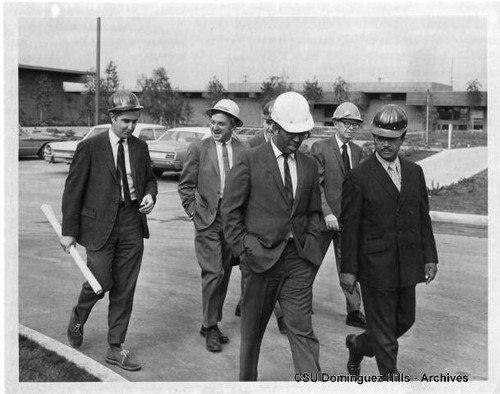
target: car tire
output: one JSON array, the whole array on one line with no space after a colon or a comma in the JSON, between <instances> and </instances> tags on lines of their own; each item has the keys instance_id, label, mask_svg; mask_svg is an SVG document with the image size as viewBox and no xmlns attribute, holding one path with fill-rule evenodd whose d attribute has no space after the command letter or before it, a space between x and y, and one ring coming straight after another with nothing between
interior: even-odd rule
<instances>
[{"instance_id":1,"label":"car tire","mask_svg":"<svg viewBox=\"0 0 500 394\"><path fill-rule=\"evenodd\" d=\"M48 144L49 143L45 143L45 144L41 146L38 152L37 156L41 159L43 160L44 158L44 153L45 149Z\"/></svg>"},{"instance_id":2,"label":"car tire","mask_svg":"<svg viewBox=\"0 0 500 394\"><path fill-rule=\"evenodd\" d=\"M161 177L164 171L159 169L153 169L153 172L156 178L157 178Z\"/></svg>"}]
</instances>

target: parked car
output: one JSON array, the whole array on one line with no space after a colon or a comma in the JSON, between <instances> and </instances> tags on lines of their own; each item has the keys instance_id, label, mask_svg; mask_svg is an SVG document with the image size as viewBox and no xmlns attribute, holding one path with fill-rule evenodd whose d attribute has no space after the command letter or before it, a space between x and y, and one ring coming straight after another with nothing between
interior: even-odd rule
<instances>
[{"instance_id":1,"label":"parked car","mask_svg":"<svg viewBox=\"0 0 500 394\"><path fill-rule=\"evenodd\" d=\"M82 140L78 141L69 141L50 143L46 145L43 154L45 161L52 163L64 163L71 164L77 145L84 140L108 131L111 126L110 124L103 124L92 127ZM156 140L162 136L167 130L165 126L150 124L138 123L133 133L133 135L147 142Z\"/></svg>"},{"instance_id":2,"label":"parked car","mask_svg":"<svg viewBox=\"0 0 500 394\"><path fill-rule=\"evenodd\" d=\"M239 127L234 131L234 135L241 141L245 141L248 140L261 133L262 133L263 129L262 128L246 127Z\"/></svg>"},{"instance_id":3,"label":"parked car","mask_svg":"<svg viewBox=\"0 0 500 394\"><path fill-rule=\"evenodd\" d=\"M64 137L53 136L42 133L34 134L36 133L30 133L19 126L19 157L36 156L42 159L44 158L44 150L48 143L52 143L56 141L63 141Z\"/></svg>"},{"instance_id":4,"label":"parked car","mask_svg":"<svg viewBox=\"0 0 500 394\"><path fill-rule=\"evenodd\" d=\"M179 127L170 129L159 139L148 144L152 165L155 176L160 177L164 171L181 171L187 154L187 149L191 143L196 140L205 139L211 136L210 127Z\"/></svg>"}]
</instances>

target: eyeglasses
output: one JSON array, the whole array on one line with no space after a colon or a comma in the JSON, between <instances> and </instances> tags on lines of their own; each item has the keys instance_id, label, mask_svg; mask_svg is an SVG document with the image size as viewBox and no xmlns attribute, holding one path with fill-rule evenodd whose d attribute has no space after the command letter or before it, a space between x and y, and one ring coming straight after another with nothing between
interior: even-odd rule
<instances>
[{"instance_id":1,"label":"eyeglasses","mask_svg":"<svg viewBox=\"0 0 500 394\"><path fill-rule=\"evenodd\" d=\"M350 122L342 120L341 122L344 124L345 128L349 129L350 128L354 130L357 130L361 128L361 124L360 124L356 122Z\"/></svg>"},{"instance_id":2,"label":"eyeglasses","mask_svg":"<svg viewBox=\"0 0 500 394\"><path fill-rule=\"evenodd\" d=\"M289 139L293 139L297 137L300 139L298 140L303 140L309 137L310 135L310 131L298 133L290 133L283 129L283 130L285 133L285 134Z\"/></svg>"}]
</instances>

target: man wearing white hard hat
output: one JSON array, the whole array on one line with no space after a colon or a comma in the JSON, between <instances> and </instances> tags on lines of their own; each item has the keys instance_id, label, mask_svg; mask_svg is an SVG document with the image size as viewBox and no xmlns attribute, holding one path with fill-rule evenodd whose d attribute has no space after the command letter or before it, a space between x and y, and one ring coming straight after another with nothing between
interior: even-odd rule
<instances>
[{"instance_id":1,"label":"man wearing white hard hat","mask_svg":"<svg viewBox=\"0 0 500 394\"><path fill-rule=\"evenodd\" d=\"M232 166L239 154L246 146L232 136L235 127L243 125L239 113L239 107L233 100L223 99L216 103L214 107L207 110L207 114L210 118L211 138L195 141L189 146L185 162L178 185L178 190L184 210L194 223L195 233L195 249L198 262L201 269L203 318L200 330L200 335L205 338L207 351L218 352L222 350L221 344L229 343L229 338L220 331L218 324L222 319L222 313L232 267L233 256L224 236L222 226L220 207L221 200L225 192L225 184Z\"/></svg>"},{"instance_id":2,"label":"man wearing white hard hat","mask_svg":"<svg viewBox=\"0 0 500 394\"><path fill-rule=\"evenodd\" d=\"M295 373L320 374L319 344L312 327L312 290L314 275L321 260L319 245L319 227L321 208L318 168L316 159L298 150L314 125L307 101L302 95L288 91L277 98L271 112L275 133L270 141L255 148L243 151L235 165L226 187L226 193L222 203L225 236L235 255L239 256L243 287L241 310L240 381L256 381L258 376L258 361L262 340L276 301L280 303L287 328L287 334L291 348Z\"/></svg>"},{"instance_id":3,"label":"man wearing white hard hat","mask_svg":"<svg viewBox=\"0 0 500 394\"><path fill-rule=\"evenodd\" d=\"M387 381L398 379L397 357L398 351L398 339L409 330L415 321L416 307L416 284L422 282L429 284L436 276L438 259L429 211L427 190L422 167L398 156L399 151L406 134L408 121L406 113L399 105L387 104L375 113L372 123L372 130L375 146L375 153L347 174L343 185L341 221L342 228L341 285L346 291L353 292L356 282L360 282L367 322L367 330L359 335L351 334L346 337L346 345L349 350L347 370L350 375L359 375L361 371L361 362L365 356L375 357L380 375Z\"/></svg>"},{"instance_id":4,"label":"man wearing white hard hat","mask_svg":"<svg viewBox=\"0 0 500 394\"><path fill-rule=\"evenodd\" d=\"M342 184L346 173L352 168L358 165L362 157L362 148L351 141L361 126L363 121L357 106L349 102L344 102L339 105L334 112L332 119L334 124L335 133L332 137L315 142L311 148L311 153L317 158L320 171L320 185L322 192L322 205L323 217L321 223L321 234L320 239L321 251L324 259L332 241L338 274L340 274L340 261L341 251L339 218L340 220ZM360 310L361 300L359 285L356 285L352 294L344 290L347 311L346 324L366 329L366 322L365 317Z\"/></svg>"}]
</instances>

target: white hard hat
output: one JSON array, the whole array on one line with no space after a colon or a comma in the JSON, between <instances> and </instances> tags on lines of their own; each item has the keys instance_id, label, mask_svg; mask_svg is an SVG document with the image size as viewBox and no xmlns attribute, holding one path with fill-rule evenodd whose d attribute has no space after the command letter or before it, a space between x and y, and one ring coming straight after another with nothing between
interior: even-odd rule
<instances>
[{"instance_id":1,"label":"white hard hat","mask_svg":"<svg viewBox=\"0 0 500 394\"><path fill-rule=\"evenodd\" d=\"M270 117L286 131L292 133L300 133L308 131L314 127L314 123L307 100L300 94L295 92L286 92L277 97L274 103Z\"/></svg>"},{"instance_id":2,"label":"white hard hat","mask_svg":"<svg viewBox=\"0 0 500 394\"><path fill-rule=\"evenodd\" d=\"M337 107L332 117L333 120L340 120L345 119L356 120L360 122L363 121L360 115L359 108L358 110L357 106L349 102L344 102Z\"/></svg>"},{"instance_id":3,"label":"white hard hat","mask_svg":"<svg viewBox=\"0 0 500 394\"><path fill-rule=\"evenodd\" d=\"M206 113L210 116L217 112L222 112L228 114L232 116L236 119L237 123L237 127L243 126L243 123L239 116L239 111L240 113L239 107L235 102L229 99L222 99L216 103L214 107L207 110Z\"/></svg>"}]
</instances>

